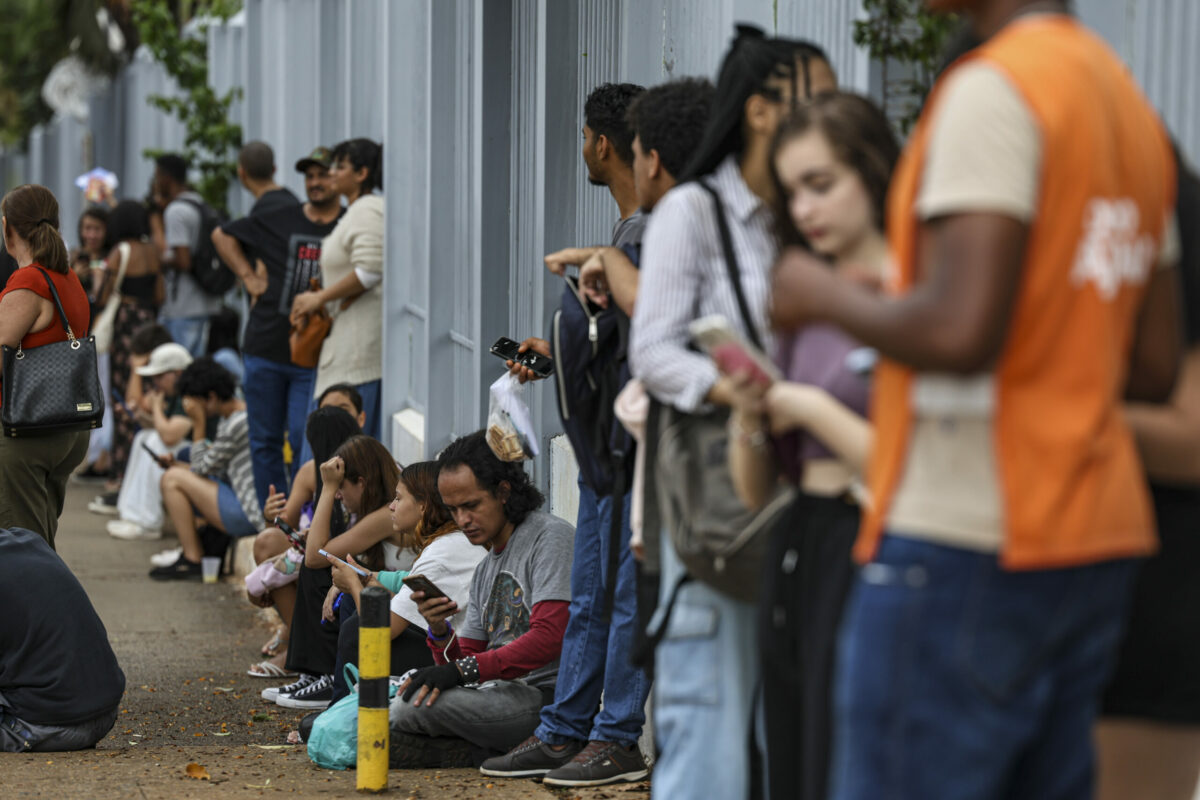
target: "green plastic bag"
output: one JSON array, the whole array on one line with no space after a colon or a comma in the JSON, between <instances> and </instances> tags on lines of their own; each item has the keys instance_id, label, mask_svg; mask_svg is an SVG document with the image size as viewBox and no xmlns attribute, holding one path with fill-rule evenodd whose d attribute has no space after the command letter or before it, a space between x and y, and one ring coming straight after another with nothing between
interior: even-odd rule
<instances>
[{"instance_id":1,"label":"green plastic bag","mask_svg":"<svg viewBox=\"0 0 1200 800\"><path fill-rule=\"evenodd\" d=\"M358 695L357 691L358 671L354 665L347 663L344 668L347 684L350 688L350 694L336 702L320 714L315 720L307 742L307 753L311 760L319 766L328 769L344 770L356 764L357 752Z\"/></svg>"}]
</instances>

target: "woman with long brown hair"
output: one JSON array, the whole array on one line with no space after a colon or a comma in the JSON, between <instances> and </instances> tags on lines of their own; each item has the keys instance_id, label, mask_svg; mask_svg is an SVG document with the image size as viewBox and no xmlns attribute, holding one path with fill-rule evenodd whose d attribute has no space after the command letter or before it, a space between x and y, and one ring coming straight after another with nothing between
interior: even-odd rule
<instances>
[{"instance_id":1,"label":"woman with long brown hair","mask_svg":"<svg viewBox=\"0 0 1200 800\"><path fill-rule=\"evenodd\" d=\"M87 294L75 273L69 268L67 248L59 229L59 205L52 192L43 186L28 184L13 189L0 202L5 249L16 259L19 268L12 274L0 296L0 344L25 350L68 340L68 334L60 322L48 281L52 283L62 303L71 332L80 337L86 336L91 319ZM68 477L87 455L89 432L69 430L31 438L0 438L0 528L21 527L35 531L53 547L64 498Z\"/></svg>"}]
</instances>

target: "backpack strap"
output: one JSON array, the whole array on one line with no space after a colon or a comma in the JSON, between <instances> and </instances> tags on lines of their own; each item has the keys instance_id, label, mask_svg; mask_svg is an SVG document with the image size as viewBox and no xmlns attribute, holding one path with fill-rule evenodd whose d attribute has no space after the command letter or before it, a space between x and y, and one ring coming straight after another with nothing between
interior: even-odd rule
<instances>
[{"instance_id":1,"label":"backpack strap","mask_svg":"<svg viewBox=\"0 0 1200 800\"><path fill-rule=\"evenodd\" d=\"M754 345L762 351L764 348L757 327L753 320L740 280L740 271L722 201L716 189L702 179L696 181L712 198L726 266L741 316L749 338Z\"/></svg>"}]
</instances>

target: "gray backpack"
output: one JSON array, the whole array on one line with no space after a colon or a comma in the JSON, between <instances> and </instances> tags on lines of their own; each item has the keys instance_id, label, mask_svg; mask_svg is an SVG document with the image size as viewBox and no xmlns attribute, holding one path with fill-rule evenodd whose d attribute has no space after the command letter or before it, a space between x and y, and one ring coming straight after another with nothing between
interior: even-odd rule
<instances>
[{"instance_id":1,"label":"gray backpack","mask_svg":"<svg viewBox=\"0 0 1200 800\"><path fill-rule=\"evenodd\" d=\"M646 498L656 506L645 518L665 530L689 575L736 599L749 602L757 601L769 531L785 514L795 496L795 490L781 488L768 504L757 512L747 510L736 496L728 463L728 408L701 414L686 413L655 402L647 429L649 466L653 465L653 494ZM713 198L727 268L748 336L758 348L762 346L740 284L738 266L721 200L715 190L702 181L697 181Z\"/></svg>"}]
</instances>

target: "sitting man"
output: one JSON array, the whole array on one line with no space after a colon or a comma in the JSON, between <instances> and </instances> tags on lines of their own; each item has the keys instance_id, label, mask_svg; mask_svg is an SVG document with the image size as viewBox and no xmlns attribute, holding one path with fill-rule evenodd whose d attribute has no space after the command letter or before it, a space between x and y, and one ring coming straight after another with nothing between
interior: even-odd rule
<instances>
[{"instance_id":1,"label":"sitting man","mask_svg":"<svg viewBox=\"0 0 1200 800\"><path fill-rule=\"evenodd\" d=\"M542 705L552 700L570 599L570 569L573 547L573 525L539 510L544 500L519 463L502 462L492 453L481 430L452 442L439 457L438 489L445 507L472 544L490 549L474 571L461 630L455 631L448 620L460 610L453 598L425 598L420 591L412 595L428 625L428 640L436 664L413 673L390 705L392 767L419 768L477 766L486 757L503 753L528 737L537 726Z\"/></svg>"},{"instance_id":2,"label":"sitting man","mask_svg":"<svg viewBox=\"0 0 1200 800\"><path fill-rule=\"evenodd\" d=\"M159 458L166 470L161 481L163 501L178 536L182 551L174 563L151 570L150 577L161 580L199 578L204 550L196 528L195 518L198 513L210 525L233 537L251 536L264 527L253 478L245 404L235 394L235 377L207 356L196 360L180 375L178 387L184 411L192 425L191 466L176 464L170 454ZM214 438L209 439L208 420L212 416L218 417Z\"/></svg>"},{"instance_id":3,"label":"sitting man","mask_svg":"<svg viewBox=\"0 0 1200 800\"><path fill-rule=\"evenodd\" d=\"M5 610L0 625L0 752L63 751L91 748L110 731L116 719L126 679L110 646L106 630L77 578L41 536L23 528L0 530L0 606Z\"/></svg>"},{"instance_id":4,"label":"sitting man","mask_svg":"<svg viewBox=\"0 0 1200 800\"><path fill-rule=\"evenodd\" d=\"M179 376L193 361L191 354L181 345L169 341L155 345L151 350L144 350L144 341L159 341L160 336L169 336L161 326L154 324L138 330L132 340L132 370L125 401L141 428L134 437L123 483L116 503L119 519L108 521L106 528L112 537L128 540L156 540L161 538L163 520L161 492L158 487L163 468L153 455L177 454L185 445L192 423L183 411L182 400L177 391Z\"/></svg>"}]
</instances>

